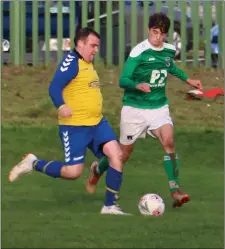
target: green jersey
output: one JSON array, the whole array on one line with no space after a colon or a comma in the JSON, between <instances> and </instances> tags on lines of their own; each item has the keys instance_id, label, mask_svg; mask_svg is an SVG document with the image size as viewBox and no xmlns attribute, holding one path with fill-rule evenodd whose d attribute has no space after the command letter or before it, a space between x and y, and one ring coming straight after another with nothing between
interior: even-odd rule
<instances>
[{"instance_id":1,"label":"green jersey","mask_svg":"<svg viewBox=\"0 0 225 249\"><path fill-rule=\"evenodd\" d=\"M164 43L162 48L157 49L152 46L147 39L133 48L125 64L120 80L120 87L125 89L123 99L123 105L146 109L152 109L159 108L169 103L166 94L166 86L168 74L169 73L179 78L184 81L188 80L188 76L180 69L175 65L174 59L176 50L174 46L168 43ZM146 93L142 92L136 89L136 85L142 83L148 83L152 92Z\"/></svg>"}]
</instances>

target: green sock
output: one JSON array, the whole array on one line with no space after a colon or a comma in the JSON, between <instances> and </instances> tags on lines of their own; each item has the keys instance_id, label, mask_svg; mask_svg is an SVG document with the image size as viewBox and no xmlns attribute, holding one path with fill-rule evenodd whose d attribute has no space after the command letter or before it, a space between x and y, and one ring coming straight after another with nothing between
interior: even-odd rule
<instances>
[{"instance_id":1,"label":"green sock","mask_svg":"<svg viewBox=\"0 0 225 249\"><path fill-rule=\"evenodd\" d=\"M170 192L175 192L173 191L179 190L180 179L179 178L179 160L177 154L173 153L171 154L166 154L164 157L164 168L168 177L170 189Z\"/></svg>"},{"instance_id":2,"label":"green sock","mask_svg":"<svg viewBox=\"0 0 225 249\"><path fill-rule=\"evenodd\" d=\"M108 169L109 165L108 159L106 156L102 158L99 163L98 167L96 168L96 172L101 175Z\"/></svg>"}]
</instances>

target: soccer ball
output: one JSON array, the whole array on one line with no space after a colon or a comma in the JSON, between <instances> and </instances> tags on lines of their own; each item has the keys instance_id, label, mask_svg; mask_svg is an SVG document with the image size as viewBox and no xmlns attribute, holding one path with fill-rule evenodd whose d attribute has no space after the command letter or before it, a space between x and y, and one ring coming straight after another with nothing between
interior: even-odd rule
<instances>
[{"instance_id":1,"label":"soccer ball","mask_svg":"<svg viewBox=\"0 0 225 249\"><path fill-rule=\"evenodd\" d=\"M150 193L148 194L147 194L142 197L141 198L138 204L138 207L141 214L147 216L160 216L164 213L165 209L165 205L163 200L159 195L151 193Z\"/></svg>"}]
</instances>

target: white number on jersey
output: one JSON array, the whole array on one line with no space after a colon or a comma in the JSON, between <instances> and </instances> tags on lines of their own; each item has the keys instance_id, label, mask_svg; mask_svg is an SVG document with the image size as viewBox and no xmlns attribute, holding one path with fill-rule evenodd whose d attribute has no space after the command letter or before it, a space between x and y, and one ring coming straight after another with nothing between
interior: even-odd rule
<instances>
[{"instance_id":1,"label":"white number on jersey","mask_svg":"<svg viewBox=\"0 0 225 249\"><path fill-rule=\"evenodd\" d=\"M168 75L166 70L162 69L163 70L152 70L152 73L150 79L150 84L154 84L158 79L158 83L160 84L164 82L164 81L167 77L167 75Z\"/></svg>"}]
</instances>

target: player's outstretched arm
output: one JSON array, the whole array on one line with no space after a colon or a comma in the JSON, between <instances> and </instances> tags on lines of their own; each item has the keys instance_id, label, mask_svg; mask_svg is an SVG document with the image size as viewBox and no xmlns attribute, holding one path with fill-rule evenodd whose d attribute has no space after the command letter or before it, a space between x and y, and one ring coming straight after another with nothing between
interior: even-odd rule
<instances>
[{"instance_id":1,"label":"player's outstretched arm","mask_svg":"<svg viewBox=\"0 0 225 249\"><path fill-rule=\"evenodd\" d=\"M200 80L198 80L190 79L187 74L175 65L175 63L173 63L173 64L169 70L170 73L183 81L187 82L190 85L200 90L202 90L202 84Z\"/></svg>"},{"instance_id":2,"label":"player's outstretched arm","mask_svg":"<svg viewBox=\"0 0 225 249\"><path fill-rule=\"evenodd\" d=\"M187 82L185 81L189 78L187 74L182 70L176 66L175 62L174 61L169 69L169 73L175 76L185 82Z\"/></svg>"}]
</instances>

